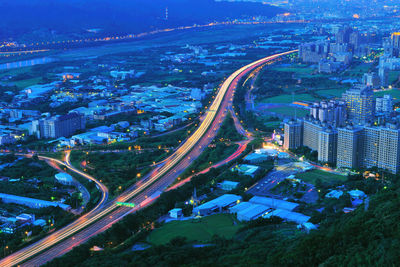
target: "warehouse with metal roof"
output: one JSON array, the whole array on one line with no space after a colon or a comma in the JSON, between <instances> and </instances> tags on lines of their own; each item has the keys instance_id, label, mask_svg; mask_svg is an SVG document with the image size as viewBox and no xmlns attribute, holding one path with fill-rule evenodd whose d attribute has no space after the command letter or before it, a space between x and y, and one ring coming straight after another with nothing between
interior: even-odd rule
<instances>
[{"instance_id":1,"label":"warehouse with metal roof","mask_svg":"<svg viewBox=\"0 0 400 267\"><path fill-rule=\"evenodd\" d=\"M229 209L230 213L238 213L238 212L247 208L251 206L252 204L248 202L243 202L239 203L240 204L234 206Z\"/></svg>"},{"instance_id":2,"label":"warehouse with metal roof","mask_svg":"<svg viewBox=\"0 0 400 267\"><path fill-rule=\"evenodd\" d=\"M242 199L242 197L237 195L229 194L225 194L215 199L198 206L193 209L193 214L202 216L210 214L210 213L231 207L239 203Z\"/></svg>"},{"instance_id":3,"label":"warehouse with metal roof","mask_svg":"<svg viewBox=\"0 0 400 267\"><path fill-rule=\"evenodd\" d=\"M275 209L281 209L291 211L295 209L295 208L299 206L299 204L283 200L266 197L256 196L255 196L248 201L251 203L264 205Z\"/></svg>"},{"instance_id":4,"label":"warehouse with metal roof","mask_svg":"<svg viewBox=\"0 0 400 267\"><path fill-rule=\"evenodd\" d=\"M295 222L298 224L302 224L308 222L308 221L310 218L310 216L307 216L303 214L286 210L281 209L277 209L267 214L263 215L264 218L271 218L269 217L275 216L287 221Z\"/></svg>"},{"instance_id":5,"label":"warehouse with metal roof","mask_svg":"<svg viewBox=\"0 0 400 267\"><path fill-rule=\"evenodd\" d=\"M71 207L68 205L62 203L43 200L24 197L13 195L8 194L0 193L0 199L5 203L11 203L23 205L33 208L40 209L38 208L51 207L59 207L65 210L69 210Z\"/></svg>"},{"instance_id":6,"label":"warehouse with metal roof","mask_svg":"<svg viewBox=\"0 0 400 267\"><path fill-rule=\"evenodd\" d=\"M260 217L270 211L272 211L272 209L264 205L248 203L251 205L246 208L237 212L237 219L240 221L248 221L256 219Z\"/></svg>"}]
</instances>

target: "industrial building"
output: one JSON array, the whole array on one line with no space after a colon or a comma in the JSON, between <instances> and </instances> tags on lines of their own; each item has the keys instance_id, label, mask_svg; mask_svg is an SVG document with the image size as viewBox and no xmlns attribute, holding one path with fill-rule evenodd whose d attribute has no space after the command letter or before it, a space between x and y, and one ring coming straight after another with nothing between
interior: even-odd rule
<instances>
[{"instance_id":1,"label":"industrial building","mask_svg":"<svg viewBox=\"0 0 400 267\"><path fill-rule=\"evenodd\" d=\"M65 210L70 210L71 208L70 206L62 203L43 200L24 197L13 195L8 194L0 193L0 199L5 203L11 203L28 206L29 207L37 209L48 207L59 207Z\"/></svg>"},{"instance_id":2,"label":"industrial building","mask_svg":"<svg viewBox=\"0 0 400 267\"><path fill-rule=\"evenodd\" d=\"M267 161L269 158L269 156L264 154L254 153L252 153L243 158L245 161L250 163L252 164L261 163Z\"/></svg>"},{"instance_id":3,"label":"industrial building","mask_svg":"<svg viewBox=\"0 0 400 267\"><path fill-rule=\"evenodd\" d=\"M60 172L60 173L55 174L55 178L57 181L58 182L64 185L73 185L75 181L74 180L72 176L67 173Z\"/></svg>"},{"instance_id":4,"label":"industrial building","mask_svg":"<svg viewBox=\"0 0 400 267\"><path fill-rule=\"evenodd\" d=\"M263 216L265 218L269 218L275 216L280 218L286 221L289 221L294 222L298 224L302 224L308 222L308 220L312 217L296 212L292 212L287 210L281 209L277 209Z\"/></svg>"},{"instance_id":5,"label":"industrial building","mask_svg":"<svg viewBox=\"0 0 400 267\"><path fill-rule=\"evenodd\" d=\"M295 208L299 206L299 204L278 199L266 197L256 196L255 196L249 200L249 202L255 204L259 204L267 206L271 208L278 209L283 209L291 211L295 209Z\"/></svg>"},{"instance_id":6,"label":"industrial building","mask_svg":"<svg viewBox=\"0 0 400 267\"><path fill-rule=\"evenodd\" d=\"M236 166L231 170L233 171L237 170L240 174L247 175L253 177L258 174L261 169L260 167L253 165L243 164L241 164Z\"/></svg>"},{"instance_id":7,"label":"industrial building","mask_svg":"<svg viewBox=\"0 0 400 267\"><path fill-rule=\"evenodd\" d=\"M237 187L239 184L239 182L229 181L226 180L218 184L218 187L222 189L222 190L229 191L233 190L233 189L237 188Z\"/></svg>"},{"instance_id":8,"label":"industrial building","mask_svg":"<svg viewBox=\"0 0 400 267\"><path fill-rule=\"evenodd\" d=\"M212 212L221 211L237 204L242 200L242 197L240 196L235 195L231 194L225 194L217 198L194 208L193 209L193 214L203 216L211 214Z\"/></svg>"},{"instance_id":9,"label":"industrial building","mask_svg":"<svg viewBox=\"0 0 400 267\"><path fill-rule=\"evenodd\" d=\"M248 221L256 219L260 217L270 211L272 211L272 208L269 207L264 205L249 203L250 205L244 209L241 210L236 212L237 216L237 219L240 221Z\"/></svg>"},{"instance_id":10,"label":"industrial building","mask_svg":"<svg viewBox=\"0 0 400 267\"><path fill-rule=\"evenodd\" d=\"M242 202L234 206L229 209L230 213L237 215L237 219L241 221L248 221L256 219L261 217L265 218L269 218L273 216L279 217L286 221L294 222L298 224L302 224L308 222L310 217L300 213L294 212L292 211L297 208L299 204L278 199L266 197L255 196L248 201L250 202Z\"/></svg>"}]
</instances>

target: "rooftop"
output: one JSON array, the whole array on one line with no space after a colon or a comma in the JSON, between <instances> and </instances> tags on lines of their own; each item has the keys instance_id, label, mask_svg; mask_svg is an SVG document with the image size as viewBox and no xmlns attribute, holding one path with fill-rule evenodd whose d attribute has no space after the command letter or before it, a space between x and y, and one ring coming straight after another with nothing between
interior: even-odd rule
<instances>
[{"instance_id":1,"label":"rooftop","mask_svg":"<svg viewBox=\"0 0 400 267\"><path fill-rule=\"evenodd\" d=\"M255 196L248 201L251 203L264 205L266 206L277 209L282 209L290 211L294 210L295 208L299 206L299 204L283 200L266 197L256 196Z\"/></svg>"}]
</instances>

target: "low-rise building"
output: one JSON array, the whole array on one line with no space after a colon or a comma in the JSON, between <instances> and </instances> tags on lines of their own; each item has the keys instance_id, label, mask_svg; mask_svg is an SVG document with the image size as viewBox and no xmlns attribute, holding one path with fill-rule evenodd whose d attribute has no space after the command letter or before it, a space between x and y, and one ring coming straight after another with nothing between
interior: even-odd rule
<instances>
[{"instance_id":1,"label":"low-rise building","mask_svg":"<svg viewBox=\"0 0 400 267\"><path fill-rule=\"evenodd\" d=\"M173 209L168 212L169 216L176 219L182 217L183 215L182 209L180 208L176 208L174 209Z\"/></svg>"},{"instance_id":2,"label":"low-rise building","mask_svg":"<svg viewBox=\"0 0 400 267\"><path fill-rule=\"evenodd\" d=\"M202 216L211 214L212 212L221 211L237 204L242 200L242 197L240 196L235 195L231 194L225 194L215 199L198 206L193 209L193 214Z\"/></svg>"},{"instance_id":3,"label":"low-rise building","mask_svg":"<svg viewBox=\"0 0 400 267\"><path fill-rule=\"evenodd\" d=\"M291 211L295 209L299 206L299 204L292 202L287 201L273 198L257 196L255 196L249 200L250 203L259 204L267 206L274 209L282 209L286 210Z\"/></svg>"},{"instance_id":4,"label":"low-rise building","mask_svg":"<svg viewBox=\"0 0 400 267\"><path fill-rule=\"evenodd\" d=\"M13 195L8 194L0 193L0 199L5 203L12 203L16 204L23 205L33 208L38 209L46 207L59 207L65 210L68 210L72 208L68 205L62 203L43 200L24 197Z\"/></svg>"},{"instance_id":5,"label":"low-rise building","mask_svg":"<svg viewBox=\"0 0 400 267\"><path fill-rule=\"evenodd\" d=\"M237 170L240 174L247 175L253 177L258 174L261 169L258 166L245 164L235 166L232 170L234 171Z\"/></svg>"},{"instance_id":6,"label":"low-rise building","mask_svg":"<svg viewBox=\"0 0 400 267\"><path fill-rule=\"evenodd\" d=\"M239 184L239 182L229 181L226 180L224 181L217 185L221 188L221 189L226 191L230 191L236 188Z\"/></svg>"},{"instance_id":7,"label":"low-rise building","mask_svg":"<svg viewBox=\"0 0 400 267\"><path fill-rule=\"evenodd\" d=\"M269 158L269 156L267 155L257 153L253 153L248 155L243 159L247 162L248 162L252 164L261 163L267 161Z\"/></svg>"},{"instance_id":8,"label":"low-rise building","mask_svg":"<svg viewBox=\"0 0 400 267\"><path fill-rule=\"evenodd\" d=\"M74 180L72 176L67 173L62 172L55 174L55 178L57 181L58 182L64 185L73 185L75 181Z\"/></svg>"}]
</instances>

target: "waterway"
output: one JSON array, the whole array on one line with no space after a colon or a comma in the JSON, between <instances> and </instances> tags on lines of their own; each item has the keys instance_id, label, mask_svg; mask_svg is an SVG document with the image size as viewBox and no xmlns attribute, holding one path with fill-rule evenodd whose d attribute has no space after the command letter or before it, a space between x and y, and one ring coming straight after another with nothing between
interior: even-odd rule
<instances>
[{"instance_id":1,"label":"waterway","mask_svg":"<svg viewBox=\"0 0 400 267\"><path fill-rule=\"evenodd\" d=\"M2 64L0 64L0 70L7 70L17 68L27 67L36 65L40 64L44 64L52 62L56 60L56 59L48 57L42 57L40 58L35 58L27 60L11 62Z\"/></svg>"}]
</instances>

